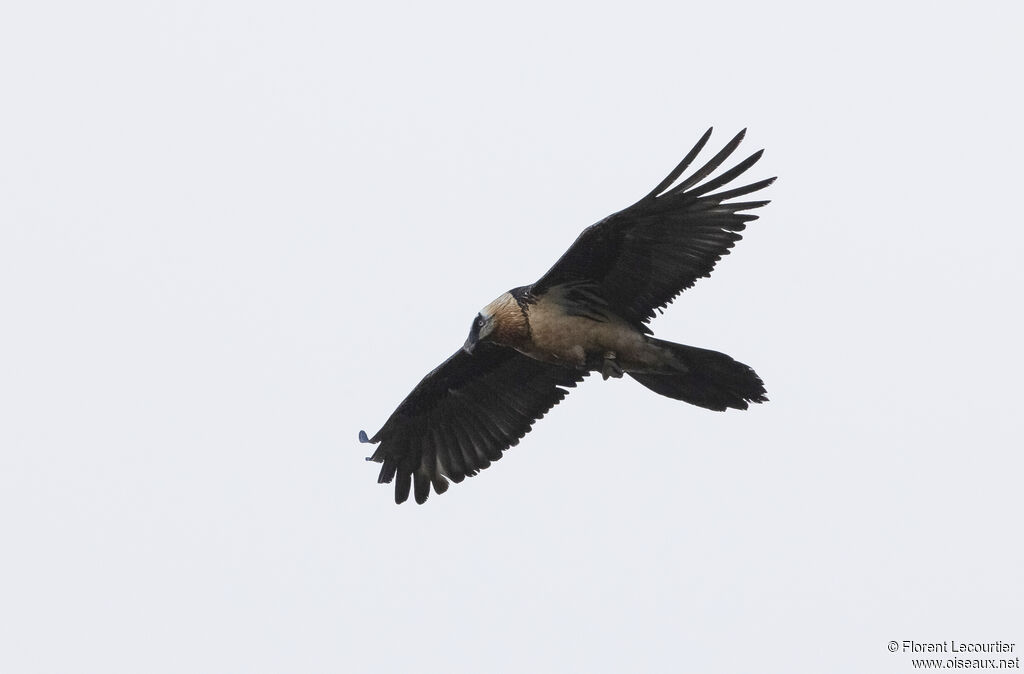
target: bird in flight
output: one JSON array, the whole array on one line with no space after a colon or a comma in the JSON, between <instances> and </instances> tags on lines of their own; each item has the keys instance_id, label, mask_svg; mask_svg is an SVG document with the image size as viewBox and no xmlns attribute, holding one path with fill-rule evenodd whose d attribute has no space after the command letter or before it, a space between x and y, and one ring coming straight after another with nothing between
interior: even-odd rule
<instances>
[{"instance_id":1,"label":"bird in flight","mask_svg":"<svg viewBox=\"0 0 1024 674\"><path fill-rule=\"evenodd\" d=\"M368 459L382 464L378 483L395 483L395 502L403 503L413 491L416 503L424 504L432 488L438 494L491 465L590 372L600 372L604 379L628 376L658 394L712 410L741 409L767 400L763 382L751 368L719 352L655 339L647 323L683 291L711 273L716 263L740 238L746 224L759 216L748 213L769 201L732 201L770 186L774 177L720 191L760 160L762 149L713 179L704 181L737 149L746 131L742 131L699 169L675 184L704 148L712 132L708 130L674 170L643 199L585 229L561 258L535 283L505 292L475 315L464 346L422 379L372 438L360 430L360 442L380 444Z\"/></svg>"}]
</instances>

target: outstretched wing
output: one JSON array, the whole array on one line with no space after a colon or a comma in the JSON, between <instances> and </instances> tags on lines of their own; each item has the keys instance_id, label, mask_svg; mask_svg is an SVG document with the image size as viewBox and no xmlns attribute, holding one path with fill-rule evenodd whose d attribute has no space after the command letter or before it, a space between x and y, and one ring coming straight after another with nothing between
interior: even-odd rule
<instances>
[{"instance_id":1,"label":"outstretched wing","mask_svg":"<svg viewBox=\"0 0 1024 674\"><path fill-rule=\"evenodd\" d=\"M613 310L642 330L649 332L645 324L684 290L693 286L698 278L709 276L718 260L732 248L747 223L759 217L745 212L766 205L769 201L725 202L763 189L773 182L774 177L724 191L715 192L738 177L758 161L763 151L757 152L714 179L701 183L730 156L745 136L743 130L702 167L673 187L673 183L682 175L707 143L711 133L710 128L675 169L653 190L637 203L608 217L585 230L568 250L530 290L536 296L555 286L569 283L585 285Z\"/></svg>"},{"instance_id":2,"label":"outstretched wing","mask_svg":"<svg viewBox=\"0 0 1024 674\"><path fill-rule=\"evenodd\" d=\"M534 360L514 350L481 342L470 355L461 349L425 377L397 408L378 433L370 439L361 430L360 441L381 444L369 459L383 464L377 482L388 483L395 479L395 503L405 502L413 485L416 502L422 504L428 498L431 484L439 495L448 489L447 478L457 483L487 467L502 456L503 450L516 445L536 421L568 394L567 388L572 388L586 376L586 372Z\"/></svg>"}]
</instances>

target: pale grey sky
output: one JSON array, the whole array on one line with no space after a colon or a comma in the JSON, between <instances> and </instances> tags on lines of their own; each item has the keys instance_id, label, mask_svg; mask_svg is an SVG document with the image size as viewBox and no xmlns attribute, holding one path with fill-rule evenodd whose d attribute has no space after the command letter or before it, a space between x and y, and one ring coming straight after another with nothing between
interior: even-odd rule
<instances>
[{"instance_id":1,"label":"pale grey sky","mask_svg":"<svg viewBox=\"0 0 1024 674\"><path fill-rule=\"evenodd\" d=\"M843 8L812 3L530 3L498 8L477 3L10 2L0 12L0 309L0 670L7 672L584 672L663 671L910 672L910 656L886 651L888 641L1011 641L1024 651L1020 320L1024 231L1016 202L1022 181L1019 10L1014 4L861 3ZM767 149L752 178L779 175L767 206L731 255L653 325L661 338L721 350L753 366L764 377L772 402L743 413L716 414L654 395L633 382L588 379L497 464L422 506L395 506L355 434L375 431L418 380L459 346L476 311L503 290L534 281L587 225L647 194L711 124L714 150L743 126L751 129L739 154Z\"/></svg>"}]
</instances>

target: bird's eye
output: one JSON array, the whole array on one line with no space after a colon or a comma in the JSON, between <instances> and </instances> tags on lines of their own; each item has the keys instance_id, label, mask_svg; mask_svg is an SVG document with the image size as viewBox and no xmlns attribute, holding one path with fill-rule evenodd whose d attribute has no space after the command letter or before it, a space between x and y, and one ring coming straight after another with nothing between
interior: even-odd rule
<instances>
[{"instance_id":1,"label":"bird's eye","mask_svg":"<svg viewBox=\"0 0 1024 674\"><path fill-rule=\"evenodd\" d=\"M483 326L484 322L483 318L479 316L478 316L475 322L475 323L478 328Z\"/></svg>"}]
</instances>

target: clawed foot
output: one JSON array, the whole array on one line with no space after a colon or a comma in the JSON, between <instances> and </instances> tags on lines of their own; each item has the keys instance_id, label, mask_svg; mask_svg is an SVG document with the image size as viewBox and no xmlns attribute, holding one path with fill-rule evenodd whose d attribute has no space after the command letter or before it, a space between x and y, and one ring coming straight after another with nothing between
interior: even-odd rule
<instances>
[{"instance_id":1,"label":"clawed foot","mask_svg":"<svg viewBox=\"0 0 1024 674\"><path fill-rule=\"evenodd\" d=\"M623 375L623 371L619 365L618 365L615 353L609 351L604 354L602 363L601 372L603 379L606 380L610 377L615 378L621 378Z\"/></svg>"}]
</instances>

